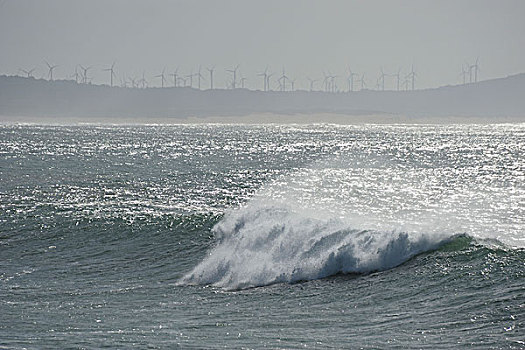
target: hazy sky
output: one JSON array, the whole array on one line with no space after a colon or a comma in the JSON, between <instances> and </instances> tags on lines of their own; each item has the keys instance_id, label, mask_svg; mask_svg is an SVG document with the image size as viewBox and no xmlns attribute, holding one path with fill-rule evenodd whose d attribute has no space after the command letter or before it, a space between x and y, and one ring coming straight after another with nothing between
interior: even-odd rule
<instances>
[{"instance_id":1,"label":"hazy sky","mask_svg":"<svg viewBox=\"0 0 525 350\"><path fill-rule=\"evenodd\" d=\"M413 63L418 75L417 88L459 83L462 64L480 59L480 80L525 72L525 1L444 0L382 1L230 0L218 1L54 0L0 0L0 74L16 74L19 68L29 69L35 67L37 78L48 74L44 61L59 65L54 74L57 79L72 75L77 64L94 66L92 73L94 83L108 83L109 75L101 70L115 61L118 76L141 76L143 71L153 84L160 85L160 79L154 77L165 67L170 73L179 66L179 72L185 75L203 65L203 75L209 76L204 67L216 65L215 85L223 86L229 77L225 69L238 64L250 88L262 89L262 79L256 75L268 65L271 71L281 71L284 66L288 75L297 78L296 87L307 88L306 76L321 79L324 71L340 75L339 88L346 89L345 77L348 65L357 73L364 73L369 87L375 85L381 66L387 74L402 68L406 74ZM394 88L395 78L386 78L386 88Z\"/></svg>"}]
</instances>

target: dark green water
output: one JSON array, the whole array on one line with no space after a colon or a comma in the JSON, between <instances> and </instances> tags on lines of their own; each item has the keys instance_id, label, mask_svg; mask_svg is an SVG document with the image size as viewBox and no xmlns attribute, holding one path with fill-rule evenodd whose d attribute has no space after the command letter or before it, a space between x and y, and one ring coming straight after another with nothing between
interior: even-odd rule
<instances>
[{"instance_id":1,"label":"dark green water","mask_svg":"<svg viewBox=\"0 0 525 350\"><path fill-rule=\"evenodd\" d=\"M525 124L472 126L216 126L130 126L126 127L0 126L0 349L108 348L436 348L525 349Z\"/></svg>"}]
</instances>

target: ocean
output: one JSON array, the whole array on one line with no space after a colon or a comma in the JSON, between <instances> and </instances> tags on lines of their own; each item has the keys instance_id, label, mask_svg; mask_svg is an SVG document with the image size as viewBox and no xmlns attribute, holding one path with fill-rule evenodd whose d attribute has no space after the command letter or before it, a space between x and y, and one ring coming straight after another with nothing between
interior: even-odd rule
<instances>
[{"instance_id":1,"label":"ocean","mask_svg":"<svg viewBox=\"0 0 525 350\"><path fill-rule=\"evenodd\" d=\"M525 349L525 124L449 125L193 125L80 125L74 126L0 125L0 349L165 349L305 349Z\"/></svg>"}]
</instances>

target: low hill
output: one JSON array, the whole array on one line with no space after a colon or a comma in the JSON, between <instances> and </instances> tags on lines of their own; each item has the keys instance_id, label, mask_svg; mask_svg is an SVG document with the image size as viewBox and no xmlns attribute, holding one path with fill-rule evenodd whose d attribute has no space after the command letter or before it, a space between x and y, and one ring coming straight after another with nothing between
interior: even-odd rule
<instances>
[{"instance_id":1,"label":"low hill","mask_svg":"<svg viewBox=\"0 0 525 350\"><path fill-rule=\"evenodd\" d=\"M336 93L299 91L289 92L266 92L243 89L227 90L198 90L190 88L148 88L144 89L115 87L96 85L78 84L73 81L52 81L14 76L0 76L0 115L5 116L109 118L113 117L168 118L175 118L221 116L240 116L259 113L294 114L331 113L352 115L377 114L405 115L425 118L449 116L458 117L482 117L486 118L525 117L525 73L517 75L470 84L411 91L379 91L365 90L357 92Z\"/></svg>"}]
</instances>

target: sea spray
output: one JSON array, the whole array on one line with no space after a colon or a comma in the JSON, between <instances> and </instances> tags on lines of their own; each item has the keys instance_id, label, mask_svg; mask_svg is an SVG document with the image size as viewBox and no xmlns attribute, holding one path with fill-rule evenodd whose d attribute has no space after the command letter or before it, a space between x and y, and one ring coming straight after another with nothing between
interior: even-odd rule
<instances>
[{"instance_id":1,"label":"sea spray","mask_svg":"<svg viewBox=\"0 0 525 350\"><path fill-rule=\"evenodd\" d=\"M321 278L340 273L365 273L392 268L423 252L434 249L446 242L451 235L420 232L403 232L393 228L389 231L368 230L359 228L361 224L353 225L351 220L317 215L310 210L305 210L277 201L255 199L244 207L228 212L225 217L212 229L218 241L206 258L189 273L181 279L180 284L199 284L212 285L229 289L237 289L265 285L282 282L294 282Z\"/></svg>"},{"instance_id":2,"label":"sea spray","mask_svg":"<svg viewBox=\"0 0 525 350\"><path fill-rule=\"evenodd\" d=\"M422 205L432 192L423 193L418 189L422 187L418 177L412 176L412 182L399 180L407 177L406 170L387 157L377 155L362 159L357 155L343 153L324 157L309 166L281 177L261 188L253 198L240 208L228 210L223 218L212 230L216 240L215 246L204 260L180 280L181 284L213 285L229 289L245 288L283 282L291 283L299 281L317 279L340 273L365 273L393 268L422 252L437 248L455 234L463 232L453 216L435 209L429 212ZM397 169L399 175L394 182L383 170L387 166Z\"/></svg>"}]
</instances>

